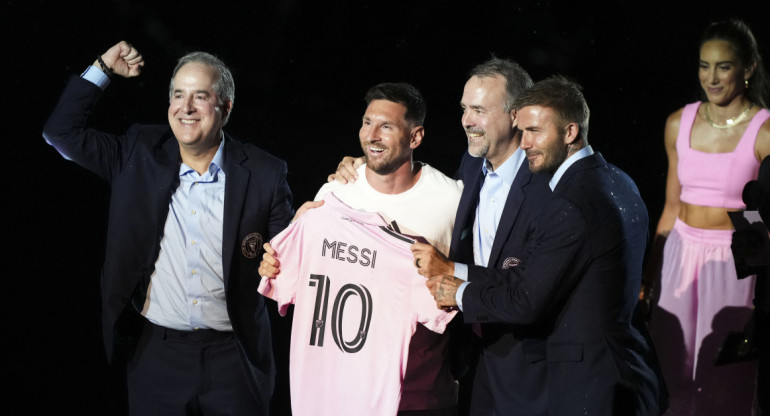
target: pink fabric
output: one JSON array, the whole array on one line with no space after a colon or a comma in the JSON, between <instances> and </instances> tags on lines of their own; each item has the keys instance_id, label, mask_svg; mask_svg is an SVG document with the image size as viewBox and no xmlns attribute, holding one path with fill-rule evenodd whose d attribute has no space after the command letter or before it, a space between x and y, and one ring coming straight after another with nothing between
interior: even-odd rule
<instances>
[{"instance_id":1,"label":"pink fabric","mask_svg":"<svg viewBox=\"0 0 770 416\"><path fill-rule=\"evenodd\" d=\"M280 313L285 315L289 304L295 303L290 358L290 376L292 411L295 416L310 415L396 415L398 408L403 377L407 363L409 342L418 322L434 332L442 333L455 314L438 309L425 284L425 279L416 273L409 243L404 237L381 229L387 223L377 214L352 210L332 195L328 195L323 206L309 211L271 241L281 263L281 274L275 279L262 279L259 292L277 301Z\"/></svg>"},{"instance_id":2,"label":"pink fabric","mask_svg":"<svg viewBox=\"0 0 770 416\"><path fill-rule=\"evenodd\" d=\"M665 245L660 298L651 318L650 329L670 396L670 407L665 415L749 415L754 391L755 362L713 366L716 354L730 331L742 331L751 317L755 276L738 281L730 247L732 230L707 230L694 228L677 219Z\"/></svg>"},{"instance_id":3,"label":"pink fabric","mask_svg":"<svg viewBox=\"0 0 770 416\"><path fill-rule=\"evenodd\" d=\"M751 120L734 151L729 153L706 153L691 149L690 145L692 128L701 102L695 102L685 106L681 117L680 128L676 144L678 163L678 177L682 187L680 199L685 202L696 205L740 209L746 209L742 199L742 190L747 182L757 178L759 164L754 151L757 134L760 128L770 116L770 112L762 108Z\"/></svg>"}]
</instances>

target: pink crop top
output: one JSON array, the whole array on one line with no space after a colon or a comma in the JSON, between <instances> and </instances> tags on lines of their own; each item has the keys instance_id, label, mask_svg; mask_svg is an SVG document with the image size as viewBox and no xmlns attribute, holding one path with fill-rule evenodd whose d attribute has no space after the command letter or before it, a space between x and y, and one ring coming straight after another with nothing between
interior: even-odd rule
<instances>
[{"instance_id":1,"label":"pink crop top","mask_svg":"<svg viewBox=\"0 0 770 416\"><path fill-rule=\"evenodd\" d=\"M757 178L759 166L754 150L757 135L760 128L770 116L770 111L762 109L753 117L736 147L731 153L706 153L689 148L692 127L701 102L695 102L685 106L682 113L676 147L678 158L678 176L682 189L679 200L690 204L735 209L746 209L742 199L742 191L747 182Z\"/></svg>"}]
</instances>

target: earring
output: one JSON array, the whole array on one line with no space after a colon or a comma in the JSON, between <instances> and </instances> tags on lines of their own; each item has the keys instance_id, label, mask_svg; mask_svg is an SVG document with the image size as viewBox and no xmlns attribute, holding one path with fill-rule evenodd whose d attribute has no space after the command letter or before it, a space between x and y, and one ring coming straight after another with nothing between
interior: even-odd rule
<instances>
[{"instance_id":1,"label":"earring","mask_svg":"<svg viewBox=\"0 0 770 416\"><path fill-rule=\"evenodd\" d=\"M745 88L746 89L750 88L749 87L749 83L748 79L746 79L744 80Z\"/></svg>"}]
</instances>

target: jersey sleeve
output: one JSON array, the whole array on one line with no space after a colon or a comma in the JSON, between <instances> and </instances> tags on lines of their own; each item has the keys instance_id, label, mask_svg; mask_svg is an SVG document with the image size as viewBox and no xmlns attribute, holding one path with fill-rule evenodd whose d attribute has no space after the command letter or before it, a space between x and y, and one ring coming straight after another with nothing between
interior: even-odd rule
<instances>
[{"instance_id":1,"label":"jersey sleeve","mask_svg":"<svg viewBox=\"0 0 770 416\"><path fill-rule=\"evenodd\" d=\"M263 295L277 302L280 316L285 316L289 305L295 303L297 287L300 277L299 265L301 264L302 250L299 244L303 227L301 221L296 221L272 239L270 243L276 253L276 257L280 262L280 273L273 279L262 277L258 290Z\"/></svg>"},{"instance_id":2,"label":"jersey sleeve","mask_svg":"<svg viewBox=\"0 0 770 416\"><path fill-rule=\"evenodd\" d=\"M454 311L449 312L438 308L435 300L431 294L425 283L427 279L415 273L411 280L411 298L412 308L415 312L417 322L423 325L430 330L437 333L443 333L449 323L458 312Z\"/></svg>"}]
</instances>

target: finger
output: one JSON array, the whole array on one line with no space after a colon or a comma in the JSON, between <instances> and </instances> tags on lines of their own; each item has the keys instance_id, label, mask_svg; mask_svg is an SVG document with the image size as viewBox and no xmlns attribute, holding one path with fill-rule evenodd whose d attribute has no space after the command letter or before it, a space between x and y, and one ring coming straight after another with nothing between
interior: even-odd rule
<instances>
[{"instance_id":1,"label":"finger","mask_svg":"<svg viewBox=\"0 0 770 416\"><path fill-rule=\"evenodd\" d=\"M264 253L262 262L268 265L275 267L279 267L280 263L278 259L271 255L267 253Z\"/></svg>"},{"instance_id":2,"label":"finger","mask_svg":"<svg viewBox=\"0 0 770 416\"><path fill-rule=\"evenodd\" d=\"M132 77L140 75L143 69L143 66L139 65L129 65L129 71L128 75Z\"/></svg>"},{"instance_id":3,"label":"finger","mask_svg":"<svg viewBox=\"0 0 770 416\"><path fill-rule=\"evenodd\" d=\"M358 177L357 168L356 164L357 160L349 156L345 156L342 161L338 165L336 175L336 180L344 184L349 182L354 183Z\"/></svg>"},{"instance_id":4,"label":"finger","mask_svg":"<svg viewBox=\"0 0 770 416\"><path fill-rule=\"evenodd\" d=\"M354 183L357 178L348 171L347 171L345 166L340 166L335 174L335 180L343 184Z\"/></svg>"},{"instance_id":5,"label":"finger","mask_svg":"<svg viewBox=\"0 0 770 416\"><path fill-rule=\"evenodd\" d=\"M354 182L358 178L358 174L356 170L351 166L353 165L345 165L340 167L340 173L349 181Z\"/></svg>"},{"instance_id":6,"label":"finger","mask_svg":"<svg viewBox=\"0 0 770 416\"><path fill-rule=\"evenodd\" d=\"M265 252L271 255L275 255L275 250L274 250L269 242L267 242L263 244L263 248Z\"/></svg>"},{"instance_id":7,"label":"finger","mask_svg":"<svg viewBox=\"0 0 770 416\"><path fill-rule=\"evenodd\" d=\"M324 202L323 200L319 201L308 201L303 204L297 211L297 212L292 220L292 222L296 221L298 219L306 212L310 209L316 208L322 206Z\"/></svg>"},{"instance_id":8,"label":"finger","mask_svg":"<svg viewBox=\"0 0 770 416\"><path fill-rule=\"evenodd\" d=\"M419 242L416 242L410 246L410 248L414 255L425 252L431 247L433 247L431 245Z\"/></svg>"},{"instance_id":9,"label":"finger","mask_svg":"<svg viewBox=\"0 0 770 416\"><path fill-rule=\"evenodd\" d=\"M262 261L258 270L259 275L264 277L271 278L275 278L281 270L268 264L263 261L263 263Z\"/></svg>"},{"instance_id":10,"label":"finger","mask_svg":"<svg viewBox=\"0 0 770 416\"><path fill-rule=\"evenodd\" d=\"M130 55L123 59L130 65L132 65L143 66L144 62L143 58L142 56L137 54L136 56L130 56Z\"/></svg>"}]
</instances>

